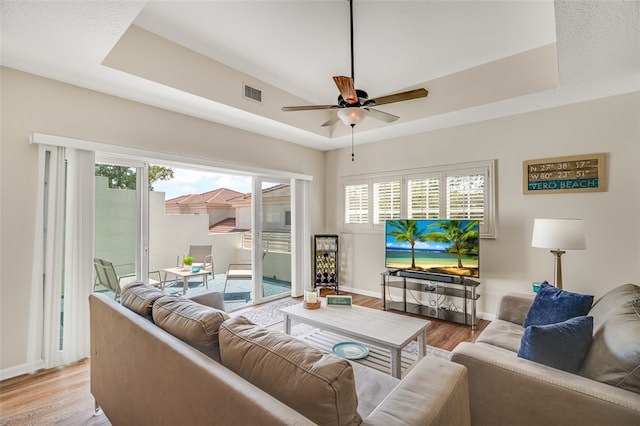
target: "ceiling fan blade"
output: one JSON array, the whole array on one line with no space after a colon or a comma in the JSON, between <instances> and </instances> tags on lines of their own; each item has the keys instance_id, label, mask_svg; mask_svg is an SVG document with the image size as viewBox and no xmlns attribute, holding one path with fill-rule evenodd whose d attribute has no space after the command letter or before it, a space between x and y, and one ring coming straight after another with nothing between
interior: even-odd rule
<instances>
[{"instance_id":1,"label":"ceiling fan blade","mask_svg":"<svg viewBox=\"0 0 640 426\"><path fill-rule=\"evenodd\" d=\"M333 79L340 93L345 101L349 104L353 104L358 103L358 99L355 88L354 83L352 78L344 76L334 76Z\"/></svg>"},{"instance_id":2,"label":"ceiling fan blade","mask_svg":"<svg viewBox=\"0 0 640 426\"><path fill-rule=\"evenodd\" d=\"M338 122L339 120L339 118L336 113L335 115L334 113L333 117L321 125L321 127L328 127L332 126Z\"/></svg>"},{"instance_id":3,"label":"ceiling fan blade","mask_svg":"<svg viewBox=\"0 0 640 426\"><path fill-rule=\"evenodd\" d=\"M281 108L281 110L286 112L291 111L298 111L317 110L336 109L341 108L340 106L336 105L311 105L307 106L286 106Z\"/></svg>"},{"instance_id":4,"label":"ceiling fan blade","mask_svg":"<svg viewBox=\"0 0 640 426\"><path fill-rule=\"evenodd\" d=\"M376 119L389 123L393 122L399 119L399 117L382 111L367 107L366 109L369 111L369 116Z\"/></svg>"},{"instance_id":5,"label":"ceiling fan blade","mask_svg":"<svg viewBox=\"0 0 640 426\"><path fill-rule=\"evenodd\" d=\"M365 106L376 106L409 100L426 97L428 95L428 91L423 88L408 91L380 97L368 100L365 104Z\"/></svg>"}]
</instances>

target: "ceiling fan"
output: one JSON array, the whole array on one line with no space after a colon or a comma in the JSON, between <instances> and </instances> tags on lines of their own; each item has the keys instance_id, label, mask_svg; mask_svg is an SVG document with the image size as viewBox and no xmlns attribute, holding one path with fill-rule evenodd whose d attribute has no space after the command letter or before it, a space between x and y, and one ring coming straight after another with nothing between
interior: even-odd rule
<instances>
[{"instance_id":1,"label":"ceiling fan","mask_svg":"<svg viewBox=\"0 0 640 426\"><path fill-rule=\"evenodd\" d=\"M322 125L324 127L333 125L339 120L352 127L361 122L368 115L379 120L389 123L396 121L399 117L373 108L371 107L426 97L428 93L427 89L422 88L370 99L366 91L355 88L354 79L354 54L353 31L353 2L349 0L350 12L351 69L351 77L343 76L334 76L333 79L340 93L337 105L282 106L282 111L338 110L336 115Z\"/></svg>"}]
</instances>

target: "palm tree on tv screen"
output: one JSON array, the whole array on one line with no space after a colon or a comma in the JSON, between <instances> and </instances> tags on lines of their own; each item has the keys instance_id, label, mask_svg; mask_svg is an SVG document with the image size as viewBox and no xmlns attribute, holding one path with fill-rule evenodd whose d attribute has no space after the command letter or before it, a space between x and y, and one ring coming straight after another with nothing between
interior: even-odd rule
<instances>
[{"instance_id":1,"label":"palm tree on tv screen","mask_svg":"<svg viewBox=\"0 0 640 426\"><path fill-rule=\"evenodd\" d=\"M477 228L478 221L469 221L462 227L462 220L449 220L431 224L426 228L436 228L440 231L432 231L425 234L421 240L422 241L440 242L451 243L450 251L456 253L458 264L458 268L463 268L462 259L462 255L478 256L478 247L475 243L479 236Z\"/></svg>"},{"instance_id":2,"label":"palm tree on tv screen","mask_svg":"<svg viewBox=\"0 0 640 426\"><path fill-rule=\"evenodd\" d=\"M414 248L416 241L422 241L425 236L425 229L418 229L416 220L394 220L389 223L390 227L396 228L388 232L388 236L394 236L397 242L409 242L411 249L411 269L416 269L415 260L415 253Z\"/></svg>"}]
</instances>

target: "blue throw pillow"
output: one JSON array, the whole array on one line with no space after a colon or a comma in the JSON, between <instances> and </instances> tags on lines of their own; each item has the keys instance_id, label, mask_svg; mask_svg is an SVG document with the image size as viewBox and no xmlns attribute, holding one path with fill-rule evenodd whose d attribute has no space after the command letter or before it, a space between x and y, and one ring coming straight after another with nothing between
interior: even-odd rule
<instances>
[{"instance_id":1,"label":"blue throw pillow","mask_svg":"<svg viewBox=\"0 0 640 426\"><path fill-rule=\"evenodd\" d=\"M541 285L539 290L528 312L523 325L525 328L532 325L543 325L559 323L571 318L587 315L589 312L593 303L593 296L574 293L562 290L550 285L545 281Z\"/></svg>"},{"instance_id":2,"label":"blue throw pillow","mask_svg":"<svg viewBox=\"0 0 640 426\"><path fill-rule=\"evenodd\" d=\"M530 326L526 328L522 337L518 357L526 359L558 369L573 373L578 372L588 352L592 342L593 326L593 317L587 316L579 316L557 324L537 326Z\"/></svg>"}]
</instances>

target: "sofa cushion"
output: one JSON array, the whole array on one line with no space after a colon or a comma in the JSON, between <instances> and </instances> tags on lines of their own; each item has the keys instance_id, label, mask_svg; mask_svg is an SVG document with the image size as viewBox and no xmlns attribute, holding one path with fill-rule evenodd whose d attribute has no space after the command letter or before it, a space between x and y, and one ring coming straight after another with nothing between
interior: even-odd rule
<instances>
[{"instance_id":1,"label":"sofa cushion","mask_svg":"<svg viewBox=\"0 0 640 426\"><path fill-rule=\"evenodd\" d=\"M134 282L124 287L122 291L121 300L121 304L129 309L150 320L152 320L152 308L154 303L160 298L166 296L166 294L160 290L152 286L147 285L141 282Z\"/></svg>"},{"instance_id":2,"label":"sofa cushion","mask_svg":"<svg viewBox=\"0 0 640 426\"><path fill-rule=\"evenodd\" d=\"M223 365L319 425L356 425L362 422L357 410L358 403L352 366L345 360L312 347L302 341L277 331L263 328L240 316L223 322L220 331L220 351Z\"/></svg>"},{"instance_id":3,"label":"sofa cushion","mask_svg":"<svg viewBox=\"0 0 640 426\"><path fill-rule=\"evenodd\" d=\"M595 301L588 315L594 317L594 332L597 332L601 325L609 318L620 314L619 307L630 306L629 303L635 300L640 304L640 286L632 284L625 284L616 287L610 290Z\"/></svg>"},{"instance_id":4,"label":"sofa cushion","mask_svg":"<svg viewBox=\"0 0 640 426\"><path fill-rule=\"evenodd\" d=\"M592 343L593 323L593 318L586 316L572 318L560 323L539 326L535 325L526 327L522 337L520 350L518 352L518 357L530 360L572 373L578 372Z\"/></svg>"},{"instance_id":5,"label":"sofa cushion","mask_svg":"<svg viewBox=\"0 0 640 426\"><path fill-rule=\"evenodd\" d=\"M171 296L164 296L156 301L153 307L153 321L161 328L209 356L220 363L219 338L218 340L220 326L229 316L224 312L195 302L184 298Z\"/></svg>"},{"instance_id":6,"label":"sofa cushion","mask_svg":"<svg viewBox=\"0 0 640 426\"><path fill-rule=\"evenodd\" d=\"M375 369L356 362L349 361L353 369L358 405L357 409L360 416L365 419L383 402L396 387L400 383L399 379Z\"/></svg>"},{"instance_id":7,"label":"sofa cushion","mask_svg":"<svg viewBox=\"0 0 640 426\"><path fill-rule=\"evenodd\" d=\"M511 322L497 319L490 322L488 326L481 333L475 341L478 343L488 344L506 349L517 353L520 348L522 335L524 330L522 326Z\"/></svg>"},{"instance_id":8,"label":"sofa cushion","mask_svg":"<svg viewBox=\"0 0 640 426\"><path fill-rule=\"evenodd\" d=\"M523 325L525 328L531 325L543 325L559 323L571 318L587 315L593 303L593 296L574 293L559 289L550 285L545 281L541 285L539 290L528 312Z\"/></svg>"},{"instance_id":9,"label":"sofa cushion","mask_svg":"<svg viewBox=\"0 0 640 426\"><path fill-rule=\"evenodd\" d=\"M592 310L597 316L599 325L593 337L593 343L579 374L594 380L634 392L640 393L640 286L626 285L615 289L608 293L596 304Z\"/></svg>"}]
</instances>

